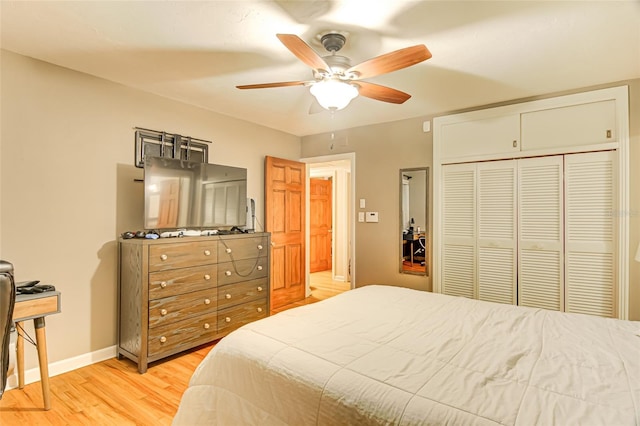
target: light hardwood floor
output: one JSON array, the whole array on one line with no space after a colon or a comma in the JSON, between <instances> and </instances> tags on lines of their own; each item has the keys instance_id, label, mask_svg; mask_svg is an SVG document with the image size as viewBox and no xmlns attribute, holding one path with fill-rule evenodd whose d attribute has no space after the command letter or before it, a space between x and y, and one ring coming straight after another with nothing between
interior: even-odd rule
<instances>
[{"instance_id":1,"label":"light hardwood floor","mask_svg":"<svg viewBox=\"0 0 640 426\"><path fill-rule=\"evenodd\" d=\"M33 425L170 425L193 371L215 344L210 344L152 364L144 375L138 374L136 365L128 360L111 359L50 378L52 409L44 412L40 382L30 384L21 389L6 390L0 403L0 426L18 425L22 426ZM281 308L277 312L326 299L350 288L349 283L333 282L329 273L312 274L311 287L312 295L303 301Z\"/></svg>"},{"instance_id":2,"label":"light hardwood floor","mask_svg":"<svg viewBox=\"0 0 640 426\"><path fill-rule=\"evenodd\" d=\"M333 281L332 277L331 270L318 272L310 274L310 283L311 295L300 302L296 302L279 309L272 309L271 312L273 314L293 307L300 306L326 299L341 293L350 289L352 285L348 282Z\"/></svg>"}]
</instances>

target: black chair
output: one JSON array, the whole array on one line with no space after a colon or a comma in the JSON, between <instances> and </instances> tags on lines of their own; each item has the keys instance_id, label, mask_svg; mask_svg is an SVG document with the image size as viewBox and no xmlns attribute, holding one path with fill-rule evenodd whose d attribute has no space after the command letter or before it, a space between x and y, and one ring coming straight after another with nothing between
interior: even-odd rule
<instances>
[{"instance_id":1,"label":"black chair","mask_svg":"<svg viewBox=\"0 0 640 426\"><path fill-rule=\"evenodd\" d=\"M1 352L0 365L0 399L1 399L6 385L9 362L9 346L10 334L13 322L13 312L15 304L15 284L13 274L13 265L7 261L0 260L0 348Z\"/></svg>"}]
</instances>

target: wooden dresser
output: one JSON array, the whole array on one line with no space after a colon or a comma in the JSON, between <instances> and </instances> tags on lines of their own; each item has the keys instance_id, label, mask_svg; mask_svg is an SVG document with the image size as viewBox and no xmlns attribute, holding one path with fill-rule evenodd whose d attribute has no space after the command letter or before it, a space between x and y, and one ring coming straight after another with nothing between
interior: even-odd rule
<instances>
[{"instance_id":1,"label":"wooden dresser","mask_svg":"<svg viewBox=\"0 0 640 426\"><path fill-rule=\"evenodd\" d=\"M137 363L139 372L144 374L149 363L222 337L240 326L268 315L269 311L269 257L270 235L266 233L209 236L157 239L121 239L119 246L119 297L118 358L126 357Z\"/></svg>"}]
</instances>

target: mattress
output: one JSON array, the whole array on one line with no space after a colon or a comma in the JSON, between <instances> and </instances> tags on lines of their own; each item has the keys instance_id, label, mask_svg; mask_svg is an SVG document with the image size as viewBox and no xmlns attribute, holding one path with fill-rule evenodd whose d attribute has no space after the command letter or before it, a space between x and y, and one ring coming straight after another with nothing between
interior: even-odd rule
<instances>
[{"instance_id":1,"label":"mattress","mask_svg":"<svg viewBox=\"0 0 640 426\"><path fill-rule=\"evenodd\" d=\"M640 425L640 322L627 321L498 304L389 286L371 285L347 292L321 302L289 310L247 325L224 337L198 366L182 398L173 425L332 425L336 424L459 425Z\"/></svg>"}]
</instances>

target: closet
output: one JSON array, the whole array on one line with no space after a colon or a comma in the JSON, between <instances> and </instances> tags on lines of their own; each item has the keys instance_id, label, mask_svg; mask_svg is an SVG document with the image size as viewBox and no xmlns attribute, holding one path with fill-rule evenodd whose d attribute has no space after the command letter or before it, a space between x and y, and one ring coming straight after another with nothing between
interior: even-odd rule
<instances>
[{"instance_id":1,"label":"closet","mask_svg":"<svg viewBox=\"0 0 640 426\"><path fill-rule=\"evenodd\" d=\"M628 128L627 87L619 87L435 118L434 124L434 291L493 302L608 317L625 318L628 313L628 217L622 213L628 204Z\"/></svg>"},{"instance_id":2,"label":"closet","mask_svg":"<svg viewBox=\"0 0 640 426\"><path fill-rule=\"evenodd\" d=\"M443 165L443 218L442 293L495 302L611 317L615 316L614 232L615 154L611 151Z\"/></svg>"}]
</instances>

